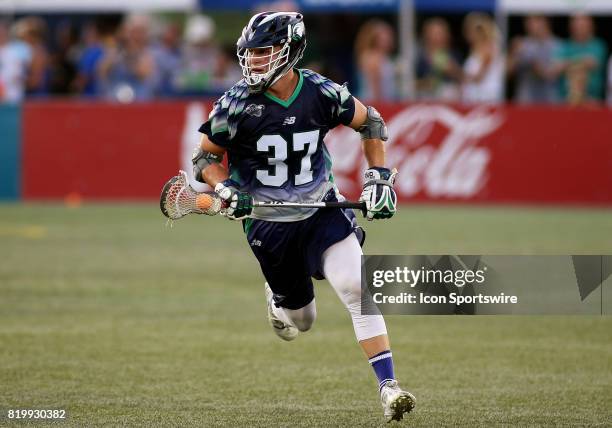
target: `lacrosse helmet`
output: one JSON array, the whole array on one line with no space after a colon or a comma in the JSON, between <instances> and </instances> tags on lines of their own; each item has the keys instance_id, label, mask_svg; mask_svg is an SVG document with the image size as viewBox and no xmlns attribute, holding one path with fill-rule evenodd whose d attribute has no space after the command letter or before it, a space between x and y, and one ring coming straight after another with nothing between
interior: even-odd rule
<instances>
[{"instance_id":1,"label":"lacrosse helmet","mask_svg":"<svg viewBox=\"0 0 612 428\"><path fill-rule=\"evenodd\" d=\"M237 42L237 54L244 78L251 93L259 93L263 92L294 67L301 58L306 47L305 28L302 14L293 12L263 12L253 16L244 28L240 37Z\"/></svg>"}]
</instances>

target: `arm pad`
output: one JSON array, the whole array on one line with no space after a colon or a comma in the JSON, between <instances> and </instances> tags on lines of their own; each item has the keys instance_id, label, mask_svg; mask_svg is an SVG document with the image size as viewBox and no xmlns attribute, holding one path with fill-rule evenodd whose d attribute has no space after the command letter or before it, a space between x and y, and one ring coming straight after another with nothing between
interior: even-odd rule
<instances>
[{"instance_id":1,"label":"arm pad","mask_svg":"<svg viewBox=\"0 0 612 428\"><path fill-rule=\"evenodd\" d=\"M372 139L379 139L383 141L388 141L388 133L386 125L381 115L374 107L368 106L367 109L367 116L365 124L364 124L356 130L361 134L361 140Z\"/></svg>"},{"instance_id":2,"label":"arm pad","mask_svg":"<svg viewBox=\"0 0 612 428\"><path fill-rule=\"evenodd\" d=\"M205 182L202 176L202 171L212 164L218 164L222 162L224 156L205 151L198 145L194 150L192 157L193 169L193 173L196 180L203 183Z\"/></svg>"}]
</instances>

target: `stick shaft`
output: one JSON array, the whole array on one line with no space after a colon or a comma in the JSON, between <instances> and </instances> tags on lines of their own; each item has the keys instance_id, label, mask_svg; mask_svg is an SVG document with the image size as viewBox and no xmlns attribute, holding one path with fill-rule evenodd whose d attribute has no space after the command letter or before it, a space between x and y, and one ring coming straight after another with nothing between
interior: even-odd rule
<instances>
[{"instance_id":1,"label":"stick shaft","mask_svg":"<svg viewBox=\"0 0 612 428\"><path fill-rule=\"evenodd\" d=\"M277 207L284 208L282 207L291 208L347 208L363 210L365 207L365 202L357 202L345 201L339 202L335 201L327 202L315 202L309 203L266 201L264 202L255 202L254 205L256 207Z\"/></svg>"}]
</instances>

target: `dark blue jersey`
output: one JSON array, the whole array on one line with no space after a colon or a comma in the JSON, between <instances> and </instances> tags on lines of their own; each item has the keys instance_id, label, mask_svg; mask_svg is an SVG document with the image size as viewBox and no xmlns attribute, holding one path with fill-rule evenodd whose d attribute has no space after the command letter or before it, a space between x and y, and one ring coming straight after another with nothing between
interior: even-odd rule
<instances>
[{"instance_id":1,"label":"dark blue jersey","mask_svg":"<svg viewBox=\"0 0 612 428\"><path fill-rule=\"evenodd\" d=\"M297 70L299 81L291 97L284 102L268 93L250 95L244 81L238 82L216 102L207 122L200 127L200 132L205 133L213 143L227 149L230 173L230 177L240 185L241 190L251 193L257 201L274 200L296 202L318 202L333 186L331 159L323 140L328 131L340 124L348 125L353 119L355 107L354 99L347 89L312 71L304 69ZM292 221L304 219L313 214L315 210L266 208L256 208L253 214L254 218L276 221Z\"/></svg>"}]
</instances>

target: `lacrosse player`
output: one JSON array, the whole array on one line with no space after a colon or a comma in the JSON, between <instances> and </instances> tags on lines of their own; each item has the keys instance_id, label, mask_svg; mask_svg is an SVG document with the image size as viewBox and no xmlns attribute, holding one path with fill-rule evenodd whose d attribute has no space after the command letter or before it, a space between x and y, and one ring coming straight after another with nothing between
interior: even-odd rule
<instances>
[{"instance_id":1,"label":"lacrosse player","mask_svg":"<svg viewBox=\"0 0 612 428\"><path fill-rule=\"evenodd\" d=\"M357 339L366 354L379 382L379 391L386 420L399 420L415 406L415 398L408 392L400 389L394 375L392 356L384 320L382 315L361 315L361 248L366 234L357 226L354 212L347 209L253 208L254 200L300 202L335 201L342 198L334 184L331 165L332 161L323 139L329 130L341 124L352 128L361 134L363 148L369 167L365 172L365 183L360 201L365 201L368 220L391 218L396 210L396 195L393 189L394 173L385 167L384 142L387 138L387 130L383 119L373 107L366 107L351 95L347 89L310 70L294 68L302 56L306 45L304 21L301 14L264 12L251 17L237 43L237 54L244 77L216 102L208 120L201 126L202 140L192 155L196 180L208 183L226 204L225 215L231 219L243 221L244 232L266 280L265 289L270 325L280 338L289 341L312 327L316 314L312 278L328 280L350 313ZM227 153L229 169L221 163Z\"/></svg>"}]
</instances>

